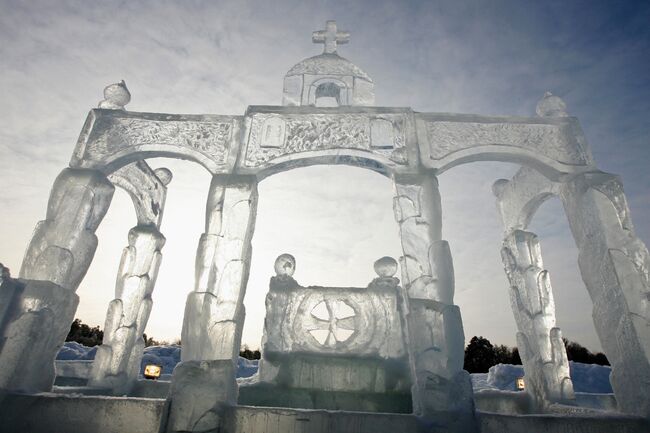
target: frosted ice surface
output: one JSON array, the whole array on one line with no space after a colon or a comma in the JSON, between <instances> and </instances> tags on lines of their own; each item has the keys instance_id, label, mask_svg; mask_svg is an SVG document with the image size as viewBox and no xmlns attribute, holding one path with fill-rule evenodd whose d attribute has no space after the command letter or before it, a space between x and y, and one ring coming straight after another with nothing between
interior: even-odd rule
<instances>
[{"instance_id":1,"label":"frosted ice surface","mask_svg":"<svg viewBox=\"0 0 650 433\"><path fill-rule=\"evenodd\" d=\"M250 264L252 233L255 221L257 200L257 181L254 176L218 175L213 178L210 188L206 213L206 230L199 242L196 262L195 289L188 295L185 311L181 338L183 342L182 361L196 360L237 359L245 316L243 301Z\"/></svg>"},{"instance_id":2,"label":"frosted ice surface","mask_svg":"<svg viewBox=\"0 0 650 433\"><path fill-rule=\"evenodd\" d=\"M569 372L569 367L565 347L561 337L560 329L556 327L555 307L549 274L543 267L540 245L535 234L520 230L514 230L504 241L502 252L506 273L510 283L510 299L518 330L517 341L523 364L528 376L527 392L531 395L537 404L543 405L549 402L566 402L575 398Z\"/></svg>"},{"instance_id":3,"label":"frosted ice surface","mask_svg":"<svg viewBox=\"0 0 650 433\"><path fill-rule=\"evenodd\" d=\"M260 380L299 388L320 389L328 391L359 391L384 392L388 390L407 390L409 385L407 357L399 310L401 306L399 280L393 277L397 269L397 262L388 256L378 260L375 265L378 276L366 288L301 286L292 278L296 265L295 257L284 253L275 260L276 276L272 277L266 301L266 314L262 352L265 358L260 365ZM390 370L383 364L392 361ZM350 357L356 357L353 363Z\"/></svg>"}]
</instances>

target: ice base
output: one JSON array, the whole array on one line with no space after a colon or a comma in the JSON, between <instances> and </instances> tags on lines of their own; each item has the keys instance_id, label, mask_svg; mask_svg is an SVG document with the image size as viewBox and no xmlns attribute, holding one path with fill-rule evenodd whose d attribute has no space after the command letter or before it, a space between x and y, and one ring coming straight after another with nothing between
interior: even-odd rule
<instances>
[{"instance_id":1,"label":"ice base","mask_svg":"<svg viewBox=\"0 0 650 433\"><path fill-rule=\"evenodd\" d=\"M101 396L64 396L46 393L37 395L0 394L0 433L28 432L33 433L50 433L54 431L84 433L159 433L164 427L164 423L167 418L166 403L164 399L107 397ZM249 433L253 432L278 433L423 433L427 432L446 433L444 429L426 430L421 420L413 415L294 409L242 406L224 408L219 431L223 433ZM644 433L650 430L650 421L643 418L612 413L524 415L501 414L476 411L481 433L532 433L536 432L553 433L610 433L614 431L629 433Z\"/></svg>"}]
</instances>

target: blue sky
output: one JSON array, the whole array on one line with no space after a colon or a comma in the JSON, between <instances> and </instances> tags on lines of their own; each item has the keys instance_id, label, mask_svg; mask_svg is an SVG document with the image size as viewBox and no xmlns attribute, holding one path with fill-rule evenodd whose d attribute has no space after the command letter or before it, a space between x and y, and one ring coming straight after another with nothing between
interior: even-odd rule
<instances>
[{"instance_id":1,"label":"blue sky","mask_svg":"<svg viewBox=\"0 0 650 433\"><path fill-rule=\"evenodd\" d=\"M323 50L311 43L311 31L321 29L327 19L336 19L340 28L351 31L351 41L338 52L364 69L375 81L378 106L410 106L417 111L533 116L536 103L547 89L564 98L571 114L578 117L601 170L622 175L639 238L650 242L650 79L650 2L570 1L445 1L407 2L361 1L208 2L188 1L23 2L0 0L0 93L3 103L0 107L0 260L16 274L35 223L44 217L49 189L58 172L66 166L87 112L101 100L103 87L124 78L133 96L128 110L177 113L243 114L248 105L276 105L281 102L282 78L292 65ZM373 278L372 261L384 255L399 256L399 244L391 208L391 181L374 173L347 167L313 167L279 174L262 181L250 283L246 298L248 316L243 340L255 348L259 344L264 314L264 298L275 257L287 251L297 256L297 279L303 284L364 286ZM475 163L456 168L440 176L444 210L444 236L450 241L456 269L456 300L462 309L466 336L483 335L498 343L514 344L515 328L507 298L507 285L499 258L501 229L490 188L496 178L510 176L517 167L499 163ZM201 230L209 175L196 164L155 159L150 165L170 167L175 175L170 188L162 231L168 239L147 333L159 338L173 339L180 334L185 297L192 287L194 253ZM590 301L577 273L576 251L559 203L553 200L542 207L530 228L538 233L555 292L559 323L567 337L599 349L592 322ZM127 194L119 190L99 232L100 245L94 262L78 292L81 298L77 316L91 324L103 324L106 307L113 297L115 275L128 230L136 222Z\"/></svg>"}]
</instances>

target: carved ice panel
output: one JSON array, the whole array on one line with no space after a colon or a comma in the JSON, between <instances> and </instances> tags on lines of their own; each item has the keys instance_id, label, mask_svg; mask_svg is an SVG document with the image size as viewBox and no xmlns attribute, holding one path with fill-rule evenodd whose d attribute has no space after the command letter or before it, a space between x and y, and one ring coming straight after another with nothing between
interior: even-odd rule
<instances>
[{"instance_id":1,"label":"carved ice panel","mask_svg":"<svg viewBox=\"0 0 650 433\"><path fill-rule=\"evenodd\" d=\"M143 157L141 153L145 151L158 156L173 154L180 158L193 159L202 164L213 173L226 171L238 152L230 152L231 144L238 119L234 116L180 115L125 112L112 110L100 110L96 109L91 111L81 134L70 166L108 168L120 168L117 160L124 159L129 162Z\"/></svg>"},{"instance_id":2,"label":"carved ice panel","mask_svg":"<svg viewBox=\"0 0 650 433\"><path fill-rule=\"evenodd\" d=\"M514 161L523 163L532 159L539 159L540 164L550 164L554 169L562 171L576 171L571 166L593 165L593 161L579 127L575 121L569 118L545 122L520 118L499 118L475 116L432 115L420 114L421 121L419 136L425 142L421 144L424 165L436 168L445 167L458 158L481 159L480 155L484 154L486 159L493 159L492 153L497 153Z\"/></svg>"},{"instance_id":3,"label":"carved ice panel","mask_svg":"<svg viewBox=\"0 0 650 433\"><path fill-rule=\"evenodd\" d=\"M301 287L291 277L273 277L270 291L267 297L267 315L265 325L265 340L264 351L269 352L296 352L347 355L351 353L358 355L373 355L385 358L398 358L406 354L403 344L400 320L398 315L397 280L393 278L378 279L366 288ZM388 280L395 283L388 284Z\"/></svg>"},{"instance_id":4,"label":"carved ice panel","mask_svg":"<svg viewBox=\"0 0 650 433\"><path fill-rule=\"evenodd\" d=\"M262 166L279 157L310 151L338 149L346 149L366 151L385 158L398 165L409 165L406 149L406 129L407 119L405 114L337 114L331 113L295 114L256 113L252 117L248 144L243 165L250 168Z\"/></svg>"}]
</instances>

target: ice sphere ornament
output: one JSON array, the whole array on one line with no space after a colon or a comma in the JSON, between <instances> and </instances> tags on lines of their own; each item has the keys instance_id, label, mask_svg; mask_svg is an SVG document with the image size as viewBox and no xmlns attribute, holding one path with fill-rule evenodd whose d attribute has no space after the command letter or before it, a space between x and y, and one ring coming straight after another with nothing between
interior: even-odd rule
<instances>
[{"instance_id":1,"label":"ice sphere ornament","mask_svg":"<svg viewBox=\"0 0 650 433\"><path fill-rule=\"evenodd\" d=\"M119 83L111 84L104 88L104 100L100 101L98 107L105 109L124 110L124 107L131 101L131 95L123 79Z\"/></svg>"},{"instance_id":2,"label":"ice sphere ornament","mask_svg":"<svg viewBox=\"0 0 650 433\"><path fill-rule=\"evenodd\" d=\"M397 262L393 257L385 256L375 261L374 265L374 269L378 276L383 278L388 277L392 277L396 274L397 270Z\"/></svg>"},{"instance_id":3,"label":"ice sphere ornament","mask_svg":"<svg viewBox=\"0 0 650 433\"><path fill-rule=\"evenodd\" d=\"M167 168L163 167L154 170L156 177L158 177L163 185L166 186L170 183L173 177L173 175L171 171Z\"/></svg>"},{"instance_id":4,"label":"ice sphere ornament","mask_svg":"<svg viewBox=\"0 0 650 433\"><path fill-rule=\"evenodd\" d=\"M536 107L536 112L538 116L543 117L567 117L569 116L565 102L559 97L547 91L542 98L538 103Z\"/></svg>"},{"instance_id":5,"label":"ice sphere ornament","mask_svg":"<svg viewBox=\"0 0 650 433\"><path fill-rule=\"evenodd\" d=\"M295 259L292 255L285 253L280 255L276 260L274 266L275 271L277 276L282 277L286 276L288 277L292 277L295 271L296 264Z\"/></svg>"}]
</instances>

